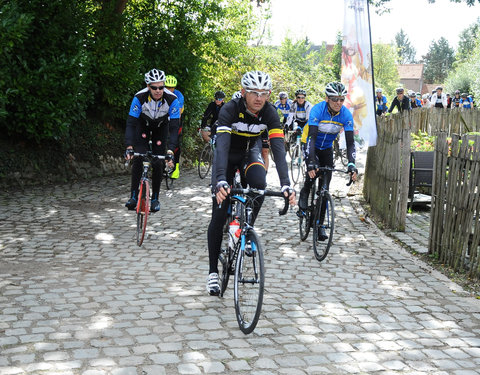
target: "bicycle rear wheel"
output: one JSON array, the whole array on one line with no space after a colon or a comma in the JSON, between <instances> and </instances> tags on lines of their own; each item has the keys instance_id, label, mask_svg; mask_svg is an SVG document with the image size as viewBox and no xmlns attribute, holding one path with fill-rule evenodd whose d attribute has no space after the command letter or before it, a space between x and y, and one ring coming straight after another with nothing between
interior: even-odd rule
<instances>
[{"instance_id":1,"label":"bicycle rear wheel","mask_svg":"<svg viewBox=\"0 0 480 375\"><path fill-rule=\"evenodd\" d=\"M334 230L334 207L333 200L329 192L325 190L324 200L325 198L325 217L323 223L324 224L320 223L321 205L321 196L317 199L317 203L315 207L315 213L313 233L313 248L315 257L319 261L323 261L327 255L332 243L333 236ZM322 226L324 227L326 234L328 238L323 240L319 239L320 231Z\"/></svg>"},{"instance_id":2,"label":"bicycle rear wheel","mask_svg":"<svg viewBox=\"0 0 480 375\"><path fill-rule=\"evenodd\" d=\"M210 170L212 161L212 151L211 146L208 142L202 150L199 157L198 164L198 173L200 178L203 179L207 176Z\"/></svg>"},{"instance_id":3,"label":"bicycle rear wheel","mask_svg":"<svg viewBox=\"0 0 480 375\"><path fill-rule=\"evenodd\" d=\"M258 236L252 228L246 233L245 250L240 250L237 255L235 270L234 287L234 296L236 316L239 327L243 333L248 334L254 330L258 322L263 301L264 285L264 264L263 251Z\"/></svg>"},{"instance_id":4,"label":"bicycle rear wheel","mask_svg":"<svg viewBox=\"0 0 480 375\"><path fill-rule=\"evenodd\" d=\"M314 207L316 188L315 189L315 183L312 185L308 199L309 206L305 212L305 216L301 217L299 223L300 235L301 241L305 241L307 238L311 228L314 216Z\"/></svg>"},{"instance_id":5,"label":"bicycle rear wheel","mask_svg":"<svg viewBox=\"0 0 480 375\"><path fill-rule=\"evenodd\" d=\"M345 149L340 149L340 157L342 165L346 167L348 165L347 150Z\"/></svg>"},{"instance_id":6,"label":"bicycle rear wheel","mask_svg":"<svg viewBox=\"0 0 480 375\"><path fill-rule=\"evenodd\" d=\"M292 180L296 185L299 181L303 170L301 151L301 150L299 145L296 145L292 152L291 159L291 163L290 161L291 167Z\"/></svg>"},{"instance_id":7,"label":"bicycle rear wheel","mask_svg":"<svg viewBox=\"0 0 480 375\"><path fill-rule=\"evenodd\" d=\"M137 213L137 218L136 241L138 246L142 245L144 239L148 216L149 210L149 184L148 180L141 181L139 192L139 198L136 211Z\"/></svg>"}]
</instances>

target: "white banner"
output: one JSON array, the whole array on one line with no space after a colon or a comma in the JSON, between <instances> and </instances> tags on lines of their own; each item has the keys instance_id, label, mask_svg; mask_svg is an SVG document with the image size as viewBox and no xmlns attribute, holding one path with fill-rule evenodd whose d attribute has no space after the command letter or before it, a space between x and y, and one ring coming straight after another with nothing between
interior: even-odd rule
<instances>
[{"instance_id":1,"label":"white banner","mask_svg":"<svg viewBox=\"0 0 480 375\"><path fill-rule=\"evenodd\" d=\"M369 146L375 146L377 137L375 112L374 93L372 84L373 68L371 63L372 59L367 0L345 0L344 23L342 50L342 61L341 78L348 91L347 97L345 103L346 107L352 112L355 128L355 140L361 145L365 144Z\"/></svg>"}]
</instances>

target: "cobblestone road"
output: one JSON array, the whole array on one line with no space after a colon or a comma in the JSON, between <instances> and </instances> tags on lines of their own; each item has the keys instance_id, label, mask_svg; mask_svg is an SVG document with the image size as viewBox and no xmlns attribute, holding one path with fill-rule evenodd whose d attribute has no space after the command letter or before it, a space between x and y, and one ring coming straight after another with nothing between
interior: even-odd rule
<instances>
[{"instance_id":1,"label":"cobblestone road","mask_svg":"<svg viewBox=\"0 0 480 375\"><path fill-rule=\"evenodd\" d=\"M456 285L414 258L371 224L362 221L355 202L347 199L342 177L335 177L337 220L335 243L324 263L315 261L309 242L300 243L295 215L292 210L285 219L277 216L276 209L282 202L267 199L257 224L266 252L266 290L261 318L255 332L246 336L238 329L234 313L233 290L229 289L224 299L207 296L205 289L208 259L205 233L210 213L210 200L207 185L192 172L184 172L173 194L161 192L162 212L151 217L144 246L136 247L134 237L134 215L123 207L128 191L128 176L106 178L70 185L31 189L24 193L0 193L0 374L29 374L136 375L221 373L226 374L480 374L480 302L468 296Z\"/></svg>"}]
</instances>

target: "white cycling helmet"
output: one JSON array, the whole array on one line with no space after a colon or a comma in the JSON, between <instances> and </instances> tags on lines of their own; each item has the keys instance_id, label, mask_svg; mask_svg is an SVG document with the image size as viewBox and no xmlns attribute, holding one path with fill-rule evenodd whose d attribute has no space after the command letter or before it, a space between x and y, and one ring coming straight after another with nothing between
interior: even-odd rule
<instances>
[{"instance_id":1,"label":"white cycling helmet","mask_svg":"<svg viewBox=\"0 0 480 375\"><path fill-rule=\"evenodd\" d=\"M282 92L279 93L279 99L288 99L288 95L287 93L282 91Z\"/></svg>"},{"instance_id":2,"label":"white cycling helmet","mask_svg":"<svg viewBox=\"0 0 480 375\"><path fill-rule=\"evenodd\" d=\"M383 92L382 88L377 88L376 91L376 93L382 93Z\"/></svg>"},{"instance_id":3,"label":"white cycling helmet","mask_svg":"<svg viewBox=\"0 0 480 375\"><path fill-rule=\"evenodd\" d=\"M258 89L271 91L272 87L272 82L270 76L266 73L259 71L251 71L244 74L241 80L241 84L243 88L248 89Z\"/></svg>"},{"instance_id":4,"label":"white cycling helmet","mask_svg":"<svg viewBox=\"0 0 480 375\"><path fill-rule=\"evenodd\" d=\"M242 98L242 96L241 91L239 91L235 92L232 96L232 99Z\"/></svg>"},{"instance_id":5,"label":"white cycling helmet","mask_svg":"<svg viewBox=\"0 0 480 375\"><path fill-rule=\"evenodd\" d=\"M331 82L327 84L325 89L325 93L328 97L333 96L346 96L348 92L344 85L340 82Z\"/></svg>"},{"instance_id":6,"label":"white cycling helmet","mask_svg":"<svg viewBox=\"0 0 480 375\"><path fill-rule=\"evenodd\" d=\"M162 71L157 69L153 69L151 70L145 74L145 81L147 85L151 83L159 82L163 82L166 80L165 73Z\"/></svg>"}]
</instances>

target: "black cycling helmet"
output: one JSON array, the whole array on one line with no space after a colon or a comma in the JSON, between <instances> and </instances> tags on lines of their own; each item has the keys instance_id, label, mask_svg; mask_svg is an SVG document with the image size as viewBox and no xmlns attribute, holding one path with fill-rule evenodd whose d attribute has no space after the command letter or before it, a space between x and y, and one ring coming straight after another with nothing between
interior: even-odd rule
<instances>
[{"instance_id":1,"label":"black cycling helmet","mask_svg":"<svg viewBox=\"0 0 480 375\"><path fill-rule=\"evenodd\" d=\"M223 91L217 91L216 93L215 91L214 98L217 100L224 99L226 95L225 94Z\"/></svg>"},{"instance_id":2,"label":"black cycling helmet","mask_svg":"<svg viewBox=\"0 0 480 375\"><path fill-rule=\"evenodd\" d=\"M306 90L302 89L298 89L295 93L295 96L302 95L306 96L307 95Z\"/></svg>"}]
</instances>

